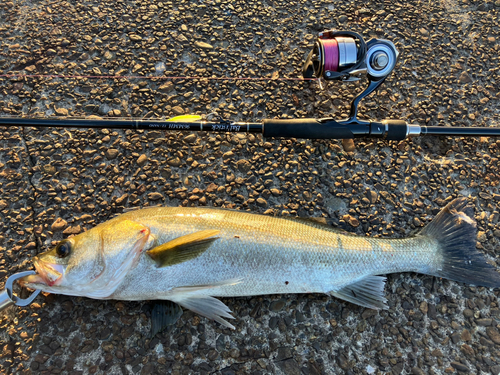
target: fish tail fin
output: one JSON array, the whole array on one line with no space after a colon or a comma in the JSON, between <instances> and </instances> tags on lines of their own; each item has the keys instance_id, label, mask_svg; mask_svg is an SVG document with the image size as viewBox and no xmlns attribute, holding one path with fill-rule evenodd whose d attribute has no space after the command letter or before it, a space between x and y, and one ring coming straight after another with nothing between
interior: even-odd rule
<instances>
[{"instance_id":1,"label":"fish tail fin","mask_svg":"<svg viewBox=\"0 0 500 375\"><path fill-rule=\"evenodd\" d=\"M500 286L500 275L495 268L486 262L486 258L476 248L476 238L477 232L473 209L465 198L457 198L443 208L430 224L420 232L418 236L426 236L438 242L437 256L441 258L441 264L429 272L425 272L431 275L469 284L495 288Z\"/></svg>"}]
</instances>

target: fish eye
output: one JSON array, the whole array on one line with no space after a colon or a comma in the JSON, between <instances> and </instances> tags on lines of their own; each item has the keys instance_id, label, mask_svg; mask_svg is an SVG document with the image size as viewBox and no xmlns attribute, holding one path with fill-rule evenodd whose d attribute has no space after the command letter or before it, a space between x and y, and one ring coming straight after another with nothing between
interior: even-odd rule
<instances>
[{"instance_id":1,"label":"fish eye","mask_svg":"<svg viewBox=\"0 0 500 375\"><path fill-rule=\"evenodd\" d=\"M69 241L65 240L64 240L60 242L59 242L55 249L56 253L59 258L63 258L68 256L71 252L71 244Z\"/></svg>"}]
</instances>

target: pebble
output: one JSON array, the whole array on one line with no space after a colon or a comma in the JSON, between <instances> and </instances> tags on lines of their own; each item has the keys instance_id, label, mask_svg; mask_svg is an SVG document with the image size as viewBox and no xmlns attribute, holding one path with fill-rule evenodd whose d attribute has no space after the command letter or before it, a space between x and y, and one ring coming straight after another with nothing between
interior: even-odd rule
<instances>
[{"instance_id":1,"label":"pebble","mask_svg":"<svg viewBox=\"0 0 500 375\"><path fill-rule=\"evenodd\" d=\"M259 205L261 207L266 207L267 205L267 201L264 199L260 197L258 199L257 197L256 203L257 201L257 205Z\"/></svg>"},{"instance_id":2,"label":"pebble","mask_svg":"<svg viewBox=\"0 0 500 375\"><path fill-rule=\"evenodd\" d=\"M183 108L179 106L176 106L172 108L173 113L176 115L183 115L185 112Z\"/></svg>"},{"instance_id":3,"label":"pebble","mask_svg":"<svg viewBox=\"0 0 500 375\"><path fill-rule=\"evenodd\" d=\"M277 312L281 311L286 304L286 300L281 299L276 301L271 302L270 307L269 305L269 310L273 312Z\"/></svg>"},{"instance_id":4,"label":"pebble","mask_svg":"<svg viewBox=\"0 0 500 375\"><path fill-rule=\"evenodd\" d=\"M464 83L463 84L467 83L471 83L472 81L472 79L467 72L462 72L460 75L459 79L460 83Z\"/></svg>"},{"instance_id":5,"label":"pebble","mask_svg":"<svg viewBox=\"0 0 500 375\"><path fill-rule=\"evenodd\" d=\"M77 226L71 226L64 229L63 234L66 235L75 234L79 234L81 231L81 226L79 225L75 225Z\"/></svg>"},{"instance_id":6,"label":"pebble","mask_svg":"<svg viewBox=\"0 0 500 375\"><path fill-rule=\"evenodd\" d=\"M455 361L450 363L452 367L458 371L467 372L469 371L469 368L465 365L459 362L458 362Z\"/></svg>"},{"instance_id":7,"label":"pebble","mask_svg":"<svg viewBox=\"0 0 500 375\"><path fill-rule=\"evenodd\" d=\"M378 199L378 195L376 191L370 190L368 193L368 198L371 204L375 204L376 203Z\"/></svg>"},{"instance_id":8,"label":"pebble","mask_svg":"<svg viewBox=\"0 0 500 375\"><path fill-rule=\"evenodd\" d=\"M411 374L416 375L425 375L426 373L421 369L417 367L413 367L411 371Z\"/></svg>"},{"instance_id":9,"label":"pebble","mask_svg":"<svg viewBox=\"0 0 500 375\"><path fill-rule=\"evenodd\" d=\"M166 82L160 86L158 90L161 92L166 93L168 93L174 90L175 86L172 82Z\"/></svg>"},{"instance_id":10,"label":"pebble","mask_svg":"<svg viewBox=\"0 0 500 375\"><path fill-rule=\"evenodd\" d=\"M148 159L147 155L146 154L142 154L138 157L137 162L137 164L142 167L143 166L147 163Z\"/></svg>"},{"instance_id":11,"label":"pebble","mask_svg":"<svg viewBox=\"0 0 500 375\"><path fill-rule=\"evenodd\" d=\"M180 159L181 158L175 157L167 160L168 165L176 167L179 167L182 163Z\"/></svg>"},{"instance_id":12,"label":"pebble","mask_svg":"<svg viewBox=\"0 0 500 375\"><path fill-rule=\"evenodd\" d=\"M464 341L471 341L471 337L472 338L470 333L469 330L465 329L464 329L461 334L461 339Z\"/></svg>"},{"instance_id":13,"label":"pebble","mask_svg":"<svg viewBox=\"0 0 500 375\"><path fill-rule=\"evenodd\" d=\"M485 242L487 241L487 237L486 232L482 231L478 231L477 236L478 241L481 242Z\"/></svg>"},{"instance_id":14,"label":"pebble","mask_svg":"<svg viewBox=\"0 0 500 375\"><path fill-rule=\"evenodd\" d=\"M213 46L211 44L199 41L195 41L194 45L197 47L205 49L213 49Z\"/></svg>"},{"instance_id":15,"label":"pebble","mask_svg":"<svg viewBox=\"0 0 500 375\"><path fill-rule=\"evenodd\" d=\"M114 54L109 51L106 51L104 54L104 58L109 61L109 60L113 60L114 56Z\"/></svg>"},{"instance_id":16,"label":"pebble","mask_svg":"<svg viewBox=\"0 0 500 375\"><path fill-rule=\"evenodd\" d=\"M112 160L116 158L118 156L119 152L119 150L110 148L112 149L106 149L105 155L108 160Z\"/></svg>"},{"instance_id":17,"label":"pebble","mask_svg":"<svg viewBox=\"0 0 500 375\"><path fill-rule=\"evenodd\" d=\"M56 221L53 222L51 226L51 231L56 232L65 229L68 224L65 220L61 218L57 218Z\"/></svg>"},{"instance_id":18,"label":"pebble","mask_svg":"<svg viewBox=\"0 0 500 375\"><path fill-rule=\"evenodd\" d=\"M487 327L486 329L486 333L491 340L492 341L496 344L500 344L500 334L498 329L494 327Z\"/></svg>"},{"instance_id":19,"label":"pebble","mask_svg":"<svg viewBox=\"0 0 500 375\"><path fill-rule=\"evenodd\" d=\"M280 369L284 373L288 375L300 375L301 371L299 366L296 360L292 358L284 360L283 361L275 362L276 364Z\"/></svg>"},{"instance_id":20,"label":"pebble","mask_svg":"<svg viewBox=\"0 0 500 375\"><path fill-rule=\"evenodd\" d=\"M247 160L241 159L236 162L236 165L239 171L243 173L250 171L251 167L251 163Z\"/></svg>"},{"instance_id":21,"label":"pebble","mask_svg":"<svg viewBox=\"0 0 500 375\"><path fill-rule=\"evenodd\" d=\"M352 139L342 139L342 143L343 147L346 152L350 152L355 151L356 147L355 148L354 140Z\"/></svg>"},{"instance_id":22,"label":"pebble","mask_svg":"<svg viewBox=\"0 0 500 375\"><path fill-rule=\"evenodd\" d=\"M130 196L126 193L124 194L123 194L118 198L116 200L116 204L119 205L123 204L128 198Z\"/></svg>"},{"instance_id":23,"label":"pebble","mask_svg":"<svg viewBox=\"0 0 500 375\"><path fill-rule=\"evenodd\" d=\"M353 227L358 227L360 224L359 220L356 218L349 215L346 215L342 218Z\"/></svg>"},{"instance_id":24,"label":"pebble","mask_svg":"<svg viewBox=\"0 0 500 375\"><path fill-rule=\"evenodd\" d=\"M420 34L424 36L425 37L429 36L429 34L428 30L424 28L420 28L419 30Z\"/></svg>"},{"instance_id":25,"label":"pebble","mask_svg":"<svg viewBox=\"0 0 500 375\"><path fill-rule=\"evenodd\" d=\"M157 201L158 200L163 199L163 195L161 193L157 192L153 192L148 194L148 198L153 201Z\"/></svg>"},{"instance_id":26,"label":"pebble","mask_svg":"<svg viewBox=\"0 0 500 375\"><path fill-rule=\"evenodd\" d=\"M68 109L64 108L55 108L55 113L59 116L68 116L69 114L69 113Z\"/></svg>"},{"instance_id":27,"label":"pebble","mask_svg":"<svg viewBox=\"0 0 500 375\"><path fill-rule=\"evenodd\" d=\"M422 301L419 306L420 310L423 314L427 314L428 310L428 303L426 301Z\"/></svg>"},{"instance_id":28,"label":"pebble","mask_svg":"<svg viewBox=\"0 0 500 375\"><path fill-rule=\"evenodd\" d=\"M463 310L464 317L468 318L472 318L474 315L474 311L470 309L464 309L464 312Z\"/></svg>"},{"instance_id":29,"label":"pebble","mask_svg":"<svg viewBox=\"0 0 500 375\"><path fill-rule=\"evenodd\" d=\"M197 139L197 136L194 134L190 134L186 136L185 135L184 140L185 142L191 144L195 143Z\"/></svg>"},{"instance_id":30,"label":"pebble","mask_svg":"<svg viewBox=\"0 0 500 375\"><path fill-rule=\"evenodd\" d=\"M489 318L484 318L480 319L476 319L476 323L479 327L480 326L486 327L492 325L493 321L493 319Z\"/></svg>"}]
</instances>

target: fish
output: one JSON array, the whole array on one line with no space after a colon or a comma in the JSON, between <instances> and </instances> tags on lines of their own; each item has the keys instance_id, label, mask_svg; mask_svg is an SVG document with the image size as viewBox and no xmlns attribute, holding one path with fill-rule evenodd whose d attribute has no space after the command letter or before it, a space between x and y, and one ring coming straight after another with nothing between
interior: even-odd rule
<instances>
[{"instance_id":1,"label":"fish","mask_svg":"<svg viewBox=\"0 0 500 375\"><path fill-rule=\"evenodd\" d=\"M377 309L388 308L384 292L386 274L408 272L414 272L474 285L495 288L500 287L500 275L496 270L476 248L476 225L473 208L463 196L448 203L426 227L413 237L403 238L375 238L358 236L315 221L206 207L155 207L126 212L73 237L61 241L52 249L33 258L36 274L22 278L24 286L45 292L107 300L164 300L172 302L230 328L235 328L227 319L234 319L229 307L217 298L280 294L323 293L366 308Z\"/></svg>"}]
</instances>

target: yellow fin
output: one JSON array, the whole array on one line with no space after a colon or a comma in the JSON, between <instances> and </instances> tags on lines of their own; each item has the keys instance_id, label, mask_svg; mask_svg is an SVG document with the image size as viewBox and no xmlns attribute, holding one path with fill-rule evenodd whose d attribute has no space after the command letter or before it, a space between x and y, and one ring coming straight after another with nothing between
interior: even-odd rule
<instances>
[{"instance_id":1,"label":"yellow fin","mask_svg":"<svg viewBox=\"0 0 500 375\"><path fill-rule=\"evenodd\" d=\"M202 117L198 115L183 115L179 116L176 116L168 119L165 121L174 122L192 122L201 121L202 119Z\"/></svg>"},{"instance_id":2,"label":"yellow fin","mask_svg":"<svg viewBox=\"0 0 500 375\"><path fill-rule=\"evenodd\" d=\"M177 238L166 243L160 245L148 251L147 254L156 262L158 267L163 267L178 264L193 259L205 252L218 237L212 237L219 233L219 230L205 230L182 236Z\"/></svg>"}]
</instances>

